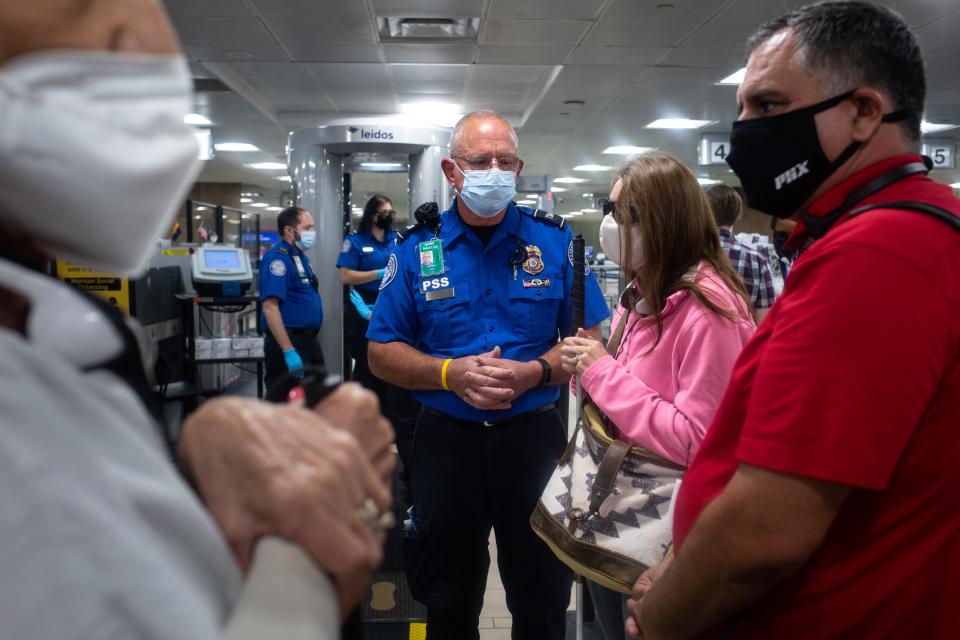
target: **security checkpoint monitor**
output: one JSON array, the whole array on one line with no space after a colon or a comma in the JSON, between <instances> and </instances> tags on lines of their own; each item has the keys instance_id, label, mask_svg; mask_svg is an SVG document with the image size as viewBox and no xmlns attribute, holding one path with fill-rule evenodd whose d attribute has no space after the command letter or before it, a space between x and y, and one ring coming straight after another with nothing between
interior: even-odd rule
<instances>
[{"instance_id":1,"label":"security checkpoint monitor","mask_svg":"<svg viewBox=\"0 0 960 640\"><path fill-rule=\"evenodd\" d=\"M249 290L253 280L253 276L248 252L240 248L223 245L205 245L194 250L192 257L192 281L198 296L208 296L225 297L242 295Z\"/></svg>"}]
</instances>

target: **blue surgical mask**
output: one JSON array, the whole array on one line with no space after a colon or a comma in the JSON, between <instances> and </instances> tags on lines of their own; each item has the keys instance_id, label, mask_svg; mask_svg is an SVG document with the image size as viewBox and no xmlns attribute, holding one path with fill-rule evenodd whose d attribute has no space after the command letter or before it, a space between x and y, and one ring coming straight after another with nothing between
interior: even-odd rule
<instances>
[{"instance_id":1,"label":"blue surgical mask","mask_svg":"<svg viewBox=\"0 0 960 640\"><path fill-rule=\"evenodd\" d=\"M314 246L316 239L316 230L306 231L299 232L300 238L296 243L301 250L306 251Z\"/></svg>"},{"instance_id":2,"label":"blue surgical mask","mask_svg":"<svg viewBox=\"0 0 960 640\"><path fill-rule=\"evenodd\" d=\"M474 170L463 171L458 168L464 176L464 182L459 194L467 206L480 217L488 218L495 217L511 202L516 195L516 171L502 171L498 169Z\"/></svg>"}]
</instances>

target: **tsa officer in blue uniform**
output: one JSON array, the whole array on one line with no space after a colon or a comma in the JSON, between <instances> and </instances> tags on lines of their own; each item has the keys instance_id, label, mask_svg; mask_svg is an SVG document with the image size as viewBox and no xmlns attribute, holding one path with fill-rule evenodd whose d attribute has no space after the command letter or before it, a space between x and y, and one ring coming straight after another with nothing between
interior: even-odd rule
<instances>
[{"instance_id":1,"label":"tsa officer in blue uniform","mask_svg":"<svg viewBox=\"0 0 960 640\"><path fill-rule=\"evenodd\" d=\"M389 257L392 252L396 233L392 228L396 213L390 200L382 195L374 195L367 202L356 233L349 234L344 241L336 265L339 270L341 282L345 285L352 286L351 297L352 304L344 306L344 335L347 348L355 362L353 379L379 394L382 403L384 383L370 373L367 361L367 332L369 317L378 295L379 286Z\"/></svg>"},{"instance_id":2,"label":"tsa officer in blue uniform","mask_svg":"<svg viewBox=\"0 0 960 640\"><path fill-rule=\"evenodd\" d=\"M306 365L323 363L323 354L317 337L323 321L323 314L317 279L304 252L314 245L316 238L314 220L310 213L298 207L291 207L278 214L277 225L281 240L263 255L259 273L259 289L265 323L268 329L265 336L265 382L268 389L284 372L302 369Z\"/></svg>"},{"instance_id":3,"label":"tsa officer in blue uniform","mask_svg":"<svg viewBox=\"0 0 960 640\"><path fill-rule=\"evenodd\" d=\"M514 129L504 117L490 110L466 115L452 132L450 157L442 161L443 174L459 194L448 210L423 223L399 234L396 249L387 267L368 333L370 367L375 374L392 383L412 389L424 408L418 419L412 457L413 522L416 536L405 549L408 577L414 597L428 607L429 640L466 640L479 638L477 627L489 564L488 541L491 525L495 531L500 573L513 619L512 636L515 640L563 640L572 575L532 532L528 520L565 446L566 436L556 404L564 377L561 370L558 338L571 332L572 235L561 217L516 206L512 201L521 164ZM609 313L595 277L587 277L585 323L594 336Z\"/></svg>"}]
</instances>

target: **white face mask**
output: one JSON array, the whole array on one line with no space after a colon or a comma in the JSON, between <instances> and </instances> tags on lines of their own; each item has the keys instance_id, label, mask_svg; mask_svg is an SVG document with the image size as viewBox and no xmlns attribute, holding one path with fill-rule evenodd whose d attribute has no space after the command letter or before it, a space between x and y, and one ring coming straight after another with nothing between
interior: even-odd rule
<instances>
[{"instance_id":1,"label":"white face mask","mask_svg":"<svg viewBox=\"0 0 960 640\"><path fill-rule=\"evenodd\" d=\"M638 225L630 225L631 239L631 259L626 265L623 260L621 244L621 236L624 228L614 220L613 215L608 214L603 217L599 232L599 241L606 258L625 269L637 269L642 262L643 256L642 238Z\"/></svg>"},{"instance_id":2,"label":"white face mask","mask_svg":"<svg viewBox=\"0 0 960 640\"><path fill-rule=\"evenodd\" d=\"M198 146L191 129L182 120L192 107L192 80L183 56L70 50L23 55L0 67L0 175L4 176L0 196L0 217L27 232L48 255L131 276L144 269L152 247L168 226L199 171Z\"/></svg>"}]
</instances>

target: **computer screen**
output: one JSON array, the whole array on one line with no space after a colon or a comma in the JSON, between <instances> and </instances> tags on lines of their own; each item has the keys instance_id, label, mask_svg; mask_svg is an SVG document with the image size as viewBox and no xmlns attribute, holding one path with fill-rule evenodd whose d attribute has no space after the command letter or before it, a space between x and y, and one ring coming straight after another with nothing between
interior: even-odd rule
<instances>
[{"instance_id":1,"label":"computer screen","mask_svg":"<svg viewBox=\"0 0 960 640\"><path fill-rule=\"evenodd\" d=\"M205 268L210 269L227 269L237 271L241 269L239 250L221 250L205 249L204 254Z\"/></svg>"}]
</instances>

